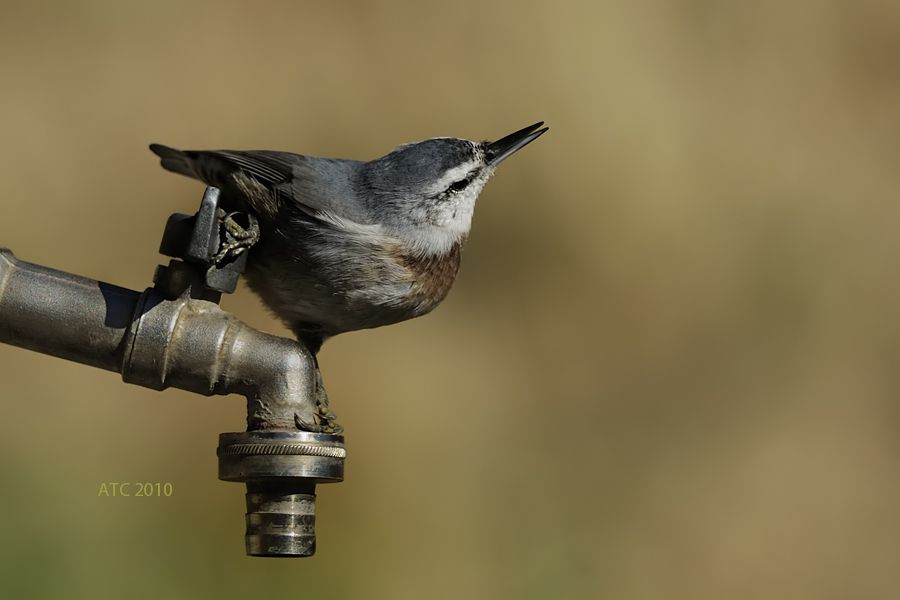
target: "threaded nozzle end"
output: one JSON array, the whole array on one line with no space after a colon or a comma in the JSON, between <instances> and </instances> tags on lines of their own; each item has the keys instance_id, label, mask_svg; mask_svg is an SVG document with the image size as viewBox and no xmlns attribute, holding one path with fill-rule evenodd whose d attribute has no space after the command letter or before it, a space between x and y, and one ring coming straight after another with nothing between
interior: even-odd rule
<instances>
[{"instance_id":1,"label":"threaded nozzle end","mask_svg":"<svg viewBox=\"0 0 900 600\"><path fill-rule=\"evenodd\" d=\"M316 549L315 524L315 485L306 482L297 484L275 483L248 483L246 498L247 509L246 520L246 550L248 555L267 557L301 557L312 556Z\"/></svg>"},{"instance_id":2,"label":"threaded nozzle end","mask_svg":"<svg viewBox=\"0 0 900 600\"><path fill-rule=\"evenodd\" d=\"M235 433L224 433L219 436L219 478L225 481L243 482L247 484L246 503L246 549L248 555L266 557L306 557L315 554L315 486L320 483L342 481L345 452L342 435L296 431L268 430Z\"/></svg>"}]
</instances>

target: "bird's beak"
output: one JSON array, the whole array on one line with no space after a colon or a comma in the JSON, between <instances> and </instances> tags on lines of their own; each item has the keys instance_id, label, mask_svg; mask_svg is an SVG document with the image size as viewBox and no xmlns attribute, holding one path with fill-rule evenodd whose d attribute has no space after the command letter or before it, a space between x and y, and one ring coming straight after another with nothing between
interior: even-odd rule
<instances>
[{"instance_id":1,"label":"bird's beak","mask_svg":"<svg viewBox=\"0 0 900 600\"><path fill-rule=\"evenodd\" d=\"M548 127L541 128L543 120L513 133L493 142L488 142L484 144L486 160L488 165L494 167L507 158L548 131Z\"/></svg>"}]
</instances>

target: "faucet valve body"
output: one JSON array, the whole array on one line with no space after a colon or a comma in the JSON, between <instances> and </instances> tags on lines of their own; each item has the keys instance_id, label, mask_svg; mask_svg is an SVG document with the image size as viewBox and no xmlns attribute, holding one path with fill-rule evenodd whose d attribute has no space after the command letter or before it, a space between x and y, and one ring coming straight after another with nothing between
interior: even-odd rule
<instances>
[{"instance_id":1,"label":"faucet valve body","mask_svg":"<svg viewBox=\"0 0 900 600\"><path fill-rule=\"evenodd\" d=\"M223 255L218 189L208 187L196 215L173 215L167 224L160 251L175 260L157 270L153 286L142 293L21 261L0 246L0 343L6 343L119 373L126 382L158 390L173 387L205 395L238 393L247 397L247 432L220 434L218 451L220 480L241 482L247 485L246 549L249 556L311 556L315 551L315 485L342 481L345 452L343 435L296 430L297 423L314 423L317 417L316 360L302 343L255 330L217 306L222 293L233 292L247 259L246 247L236 254L226 243Z\"/></svg>"}]
</instances>

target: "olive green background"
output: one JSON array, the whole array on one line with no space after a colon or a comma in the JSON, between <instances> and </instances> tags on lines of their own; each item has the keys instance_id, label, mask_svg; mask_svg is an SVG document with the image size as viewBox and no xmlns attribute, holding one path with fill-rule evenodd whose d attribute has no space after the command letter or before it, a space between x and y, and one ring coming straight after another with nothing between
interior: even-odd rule
<instances>
[{"instance_id":1,"label":"olive green background","mask_svg":"<svg viewBox=\"0 0 900 600\"><path fill-rule=\"evenodd\" d=\"M589 2L12 2L0 1L0 243L27 260L136 289L149 285L162 227L169 213L195 209L202 186L162 171L145 145L282 149L327 156L373 158L404 142L441 135L487 140L544 118L552 131L502 166L481 197L457 286L434 314L396 326L340 336L326 344L320 359L349 450L345 483L319 488L318 556L305 560L249 559L243 555L243 488L216 480L216 435L244 427L243 399L126 387L117 376L6 346L0 347L0 585L3 597L96 598L648 598L888 598L900 595L900 320L897 316L900 203L900 6L895 2L624 0ZM173 482L172 498L98 498L101 482ZM257 328L286 334L245 288L223 304Z\"/></svg>"}]
</instances>

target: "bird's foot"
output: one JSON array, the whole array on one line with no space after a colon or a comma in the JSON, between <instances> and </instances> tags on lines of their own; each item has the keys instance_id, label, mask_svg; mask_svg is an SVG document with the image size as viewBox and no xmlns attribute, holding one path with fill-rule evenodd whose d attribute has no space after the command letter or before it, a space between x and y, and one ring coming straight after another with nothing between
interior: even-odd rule
<instances>
[{"instance_id":1,"label":"bird's foot","mask_svg":"<svg viewBox=\"0 0 900 600\"><path fill-rule=\"evenodd\" d=\"M300 429L316 433L323 433L339 435L343 432L343 428L336 421L337 417L330 409L327 393L324 387L320 371L316 369L316 404L314 416L314 423L309 423L302 420L299 415L295 415L295 424Z\"/></svg>"},{"instance_id":2,"label":"bird's foot","mask_svg":"<svg viewBox=\"0 0 900 600\"><path fill-rule=\"evenodd\" d=\"M257 243L260 237L260 230L256 217L250 213L228 212L218 208L217 215L221 228L219 249L214 258L215 265L219 265L226 260L235 258ZM240 216L246 216L246 224L242 224L236 219Z\"/></svg>"}]
</instances>

